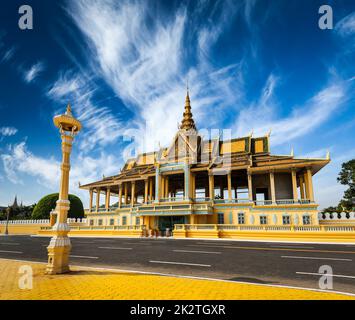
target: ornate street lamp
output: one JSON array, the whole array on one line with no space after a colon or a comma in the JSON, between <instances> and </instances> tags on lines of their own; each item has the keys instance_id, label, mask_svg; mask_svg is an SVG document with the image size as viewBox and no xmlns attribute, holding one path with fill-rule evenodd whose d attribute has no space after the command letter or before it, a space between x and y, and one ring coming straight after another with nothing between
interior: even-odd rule
<instances>
[{"instance_id":1,"label":"ornate street lamp","mask_svg":"<svg viewBox=\"0 0 355 320\"><path fill-rule=\"evenodd\" d=\"M53 119L55 125L60 131L62 143L62 153L61 176L60 183L59 198L56 204L55 212L57 216L56 222L52 228L54 234L47 249L48 253L48 262L46 272L48 274L59 274L69 272L69 256L71 248L71 244L68 235L70 229L67 223L67 216L70 206L70 202L68 199L70 160L72 145L75 135L81 130L82 126L80 122L73 117L69 103L65 114L55 116Z\"/></svg>"}]
</instances>

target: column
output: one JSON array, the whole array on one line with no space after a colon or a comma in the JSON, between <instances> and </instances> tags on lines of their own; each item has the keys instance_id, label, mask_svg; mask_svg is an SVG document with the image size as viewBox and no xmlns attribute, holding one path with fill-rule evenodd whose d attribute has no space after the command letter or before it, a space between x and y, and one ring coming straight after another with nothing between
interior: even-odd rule
<instances>
[{"instance_id":1,"label":"column","mask_svg":"<svg viewBox=\"0 0 355 320\"><path fill-rule=\"evenodd\" d=\"M136 183L137 182L133 181L131 183L131 206L134 206L135 200L135 187Z\"/></svg>"},{"instance_id":2,"label":"column","mask_svg":"<svg viewBox=\"0 0 355 320\"><path fill-rule=\"evenodd\" d=\"M119 200L118 207L121 208L122 204L122 186L123 188L122 183L118 185L119 189Z\"/></svg>"},{"instance_id":3,"label":"column","mask_svg":"<svg viewBox=\"0 0 355 320\"><path fill-rule=\"evenodd\" d=\"M298 201L297 184L297 176L296 171L297 170L293 169L291 171L292 182L293 198L294 202L297 202Z\"/></svg>"},{"instance_id":4,"label":"column","mask_svg":"<svg viewBox=\"0 0 355 320\"><path fill-rule=\"evenodd\" d=\"M90 188L89 193L90 198L89 201L89 212L93 211L92 210L93 200L93 190L94 189Z\"/></svg>"},{"instance_id":5,"label":"column","mask_svg":"<svg viewBox=\"0 0 355 320\"><path fill-rule=\"evenodd\" d=\"M300 187L300 191L301 199L305 199L305 192L304 179L303 175L300 175L299 177Z\"/></svg>"},{"instance_id":6,"label":"column","mask_svg":"<svg viewBox=\"0 0 355 320\"><path fill-rule=\"evenodd\" d=\"M210 200L213 200L215 198L214 191L214 176L212 172L210 172L209 175L209 196Z\"/></svg>"},{"instance_id":7,"label":"column","mask_svg":"<svg viewBox=\"0 0 355 320\"><path fill-rule=\"evenodd\" d=\"M124 182L124 199L125 205L127 205L128 199L128 182Z\"/></svg>"},{"instance_id":8,"label":"column","mask_svg":"<svg viewBox=\"0 0 355 320\"><path fill-rule=\"evenodd\" d=\"M311 168L307 168L306 174L308 183L308 192L309 199L312 203L314 200L313 183L312 180L312 173Z\"/></svg>"},{"instance_id":9,"label":"column","mask_svg":"<svg viewBox=\"0 0 355 320\"><path fill-rule=\"evenodd\" d=\"M273 204L277 203L276 202L275 185L274 177L274 173L272 172L270 172L270 181L271 195L271 199Z\"/></svg>"},{"instance_id":10,"label":"column","mask_svg":"<svg viewBox=\"0 0 355 320\"><path fill-rule=\"evenodd\" d=\"M303 174L304 185L305 191L305 199L309 200L310 199L309 190L309 185L308 181L307 172L306 172L304 173Z\"/></svg>"},{"instance_id":11,"label":"column","mask_svg":"<svg viewBox=\"0 0 355 320\"><path fill-rule=\"evenodd\" d=\"M253 202L253 191L252 180L252 176L251 172L249 172L247 173L248 183L248 189L249 197L249 201Z\"/></svg>"},{"instance_id":12,"label":"column","mask_svg":"<svg viewBox=\"0 0 355 320\"><path fill-rule=\"evenodd\" d=\"M187 200L189 199L190 181L190 168L188 163L185 163L184 170L184 196L185 200Z\"/></svg>"},{"instance_id":13,"label":"column","mask_svg":"<svg viewBox=\"0 0 355 320\"><path fill-rule=\"evenodd\" d=\"M110 202L110 192L111 194L110 189L110 187L108 187L106 191L105 207L107 211L109 210Z\"/></svg>"},{"instance_id":14,"label":"column","mask_svg":"<svg viewBox=\"0 0 355 320\"><path fill-rule=\"evenodd\" d=\"M191 183L190 194L190 198L195 199L196 195L195 187L196 183L196 177L195 173L192 173L191 171Z\"/></svg>"},{"instance_id":15,"label":"column","mask_svg":"<svg viewBox=\"0 0 355 320\"><path fill-rule=\"evenodd\" d=\"M144 181L145 185L144 192L144 203L148 203L148 192L149 182L149 178L146 178Z\"/></svg>"},{"instance_id":16,"label":"column","mask_svg":"<svg viewBox=\"0 0 355 320\"><path fill-rule=\"evenodd\" d=\"M161 180L160 171L159 167L156 167L155 184L155 202L159 202L160 198L160 184Z\"/></svg>"},{"instance_id":17,"label":"column","mask_svg":"<svg viewBox=\"0 0 355 320\"><path fill-rule=\"evenodd\" d=\"M232 187L231 176L231 172L232 171L228 172L227 176L228 186L228 200L231 201L232 199Z\"/></svg>"},{"instance_id":18,"label":"column","mask_svg":"<svg viewBox=\"0 0 355 320\"><path fill-rule=\"evenodd\" d=\"M149 178L149 201L152 201L153 199L153 178Z\"/></svg>"},{"instance_id":19,"label":"column","mask_svg":"<svg viewBox=\"0 0 355 320\"><path fill-rule=\"evenodd\" d=\"M100 202L100 195L101 191L100 188L97 188L96 204L96 212L100 211L99 210Z\"/></svg>"},{"instance_id":20,"label":"column","mask_svg":"<svg viewBox=\"0 0 355 320\"><path fill-rule=\"evenodd\" d=\"M169 196L169 176L166 176L165 179L165 196L163 197L168 198Z\"/></svg>"}]
</instances>

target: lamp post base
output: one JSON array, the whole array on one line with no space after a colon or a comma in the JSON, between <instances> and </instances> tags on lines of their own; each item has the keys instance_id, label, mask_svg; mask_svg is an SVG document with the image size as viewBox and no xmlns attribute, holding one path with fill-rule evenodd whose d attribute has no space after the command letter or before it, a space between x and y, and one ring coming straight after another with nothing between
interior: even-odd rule
<instances>
[{"instance_id":1,"label":"lamp post base","mask_svg":"<svg viewBox=\"0 0 355 320\"><path fill-rule=\"evenodd\" d=\"M71 247L70 241L68 237L53 237L47 249L48 253L48 262L46 270L46 274L52 274L50 275L66 273L70 272L69 265L69 258Z\"/></svg>"}]
</instances>

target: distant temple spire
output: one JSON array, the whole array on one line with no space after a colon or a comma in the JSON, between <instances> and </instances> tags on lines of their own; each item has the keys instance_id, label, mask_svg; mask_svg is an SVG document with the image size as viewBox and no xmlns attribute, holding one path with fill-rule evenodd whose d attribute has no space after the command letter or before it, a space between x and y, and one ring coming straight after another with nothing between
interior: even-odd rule
<instances>
[{"instance_id":1,"label":"distant temple spire","mask_svg":"<svg viewBox=\"0 0 355 320\"><path fill-rule=\"evenodd\" d=\"M196 127L193 119L193 115L192 115L190 102L189 93L188 82L187 85L187 92L185 102L185 107L183 115L183 119L180 126L180 129L184 129L187 130L192 129L196 130Z\"/></svg>"},{"instance_id":2,"label":"distant temple spire","mask_svg":"<svg viewBox=\"0 0 355 320\"><path fill-rule=\"evenodd\" d=\"M16 195L12 206L10 207L14 208L18 208L19 207L18 204L17 199L17 195Z\"/></svg>"}]
</instances>

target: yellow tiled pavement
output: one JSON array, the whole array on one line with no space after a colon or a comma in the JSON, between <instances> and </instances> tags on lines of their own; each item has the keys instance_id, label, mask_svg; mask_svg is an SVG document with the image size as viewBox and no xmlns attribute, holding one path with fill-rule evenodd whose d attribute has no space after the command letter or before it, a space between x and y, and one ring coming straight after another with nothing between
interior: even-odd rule
<instances>
[{"instance_id":1,"label":"yellow tiled pavement","mask_svg":"<svg viewBox=\"0 0 355 320\"><path fill-rule=\"evenodd\" d=\"M133 300L154 299L195 299L202 300L209 299L213 300L234 299L295 299L299 300L306 299L355 299L354 297L338 294L296 289L217 281L181 278L134 273L110 272L101 270L87 269L83 267L71 267L71 274L51 276L44 274L45 264L33 263L0 259L0 300L25 299L34 300L51 299L69 300L82 299L129 299ZM33 272L33 289L20 289L18 284L20 276L19 269L21 265L31 265Z\"/></svg>"}]
</instances>

